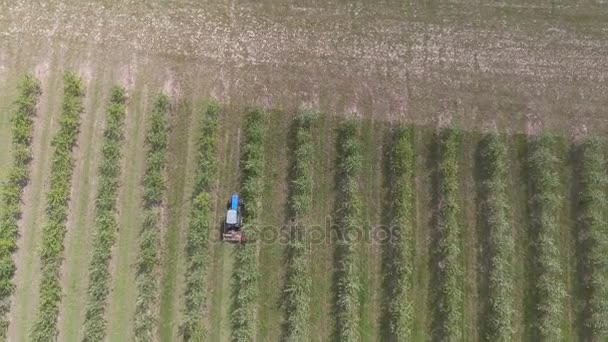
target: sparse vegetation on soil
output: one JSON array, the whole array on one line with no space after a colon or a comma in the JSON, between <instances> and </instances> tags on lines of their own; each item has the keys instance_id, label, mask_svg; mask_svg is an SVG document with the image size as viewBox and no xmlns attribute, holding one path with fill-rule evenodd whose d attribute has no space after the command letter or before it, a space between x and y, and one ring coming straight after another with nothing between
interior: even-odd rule
<instances>
[{"instance_id":1,"label":"sparse vegetation on soil","mask_svg":"<svg viewBox=\"0 0 608 342\"><path fill-rule=\"evenodd\" d=\"M170 106L170 100L165 94L158 94L155 99L149 120L149 125L145 140L147 148L146 165L143 183L143 195L144 217L140 233L140 245L137 263L137 282L138 294L134 322L135 340L140 341L153 341L157 319L158 278L156 271L159 262L160 232L163 221L163 207L166 189L165 180L166 154L167 142L169 133L167 123Z\"/></svg>"},{"instance_id":2,"label":"sparse vegetation on soil","mask_svg":"<svg viewBox=\"0 0 608 342\"><path fill-rule=\"evenodd\" d=\"M12 129L13 164L8 172L8 179L2 184L0 208L0 269L2 270L0 280L0 339L6 339L8 324L7 315L10 309L10 300L15 288L13 281L15 270L15 264L13 258L17 243L18 235L18 222L22 212L22 197L24 188L28 184L30 176L30 163L32 156L33 120L36 115L36 107L41 91L40 82L33 76L27 73L19 83L19 96L15 102L17 108L11 117Z\"/></svg>"},{"instance_id":3,"label":"sparse vegetation on soil","mask_svg":"<svg viewBox=\"0 0 608 342\"><path fill-rule=\"evenodd\" d=\"M341 341L356 341L360 339L359 322L359 293L361 281L358 268L357 251L362 242L358 241L362 228L361 212L362 208L359 185L362 163L360 140L360 124L354 120L345 122L339 127L338 138L338 159L337 163L338 193L336 216L336 230L337 236L335 276L336 280L336 336Z\"/></svg>"},{"instance_id":4,"label":"sparse vegetation on soil","mask_svg":"<svg viewBox=\"0 0 608 342\"><path fill-rule=\"evenodd\" d=\"M579 237L582 241L583 257L584 291L586 291L585 306L583 311L586 333L584 337L592 341L600 341L608 335L608 239L607 218L608 202L606 191L608 184L608 177L606 155L606 140L595 137L585 140L581 148L580 165L580 180L581 188L578 195L579 214L578 218L580 230Z\"/></svg>"},{"instance_id":5,"label":"sparse vegetation on soil","mask_svg":"<svg viewBox=\"0 0 608 342\"><path fill-rule=\"evenodd\" d=\"M244 130L244 142L242 160L242 196L245 207L243 218L244 224L242 229L246 235L248 241L238 246L235 250L235 264L233 278L233 309L231 315L231 322L233 327L232 340L236 342L252 341L256 333L257 321L258 285L259 273L258 258L259 248L257 239L261 224L259 220L264 186L264 156L263 145L266 132L266 113L260 109L251 109L246 115Z\"/></svg>"},{"instance_id":6,"label":"sparse vegetation on soil","mask_svg":"<svg viewBox=\"0 0 608 342\"><path fill-rule=\"evenodd\" d=\"M102 158L98 173L100 184L96 201L94 225L93 250L92 256L89 266L89 279L88 294L82 341L102 341L106 336L107 322L105 316L111 278L110 261L113 247L118 226L116 217L117 213L117 197L122 156L122 143L124 139L124 122L126 114L126 103L127 99L125 89L116 86L111 93L111 97L106 116L106 126L104 130L104 139L102 147Z\"/></svg>"},{"instance_id":7,"label":"sparse vegetation on soil","mask_svg":"<svg viewBox=\"0 0 608 342\"><path fill-rule=\"evenodd\" d=\"M563 200L561 193L562 185L559 169L560 161L556 151L558 138L550 134L544 134L533 139L530 144L529 166L530 170L531 208L533 218L535 261L534 259L535 285L535 294L536 298L535 307L537 318L534 323L536 336L542 341L553 341L560 340L562 327L561 323L564 312L563 301L566 293L563 278L563 266L558 245L559 223L559 218Z\"/></svg>"},{"instance_id":8,"label":"sparse vegetation on soil","mask_svg":"<svg viewBox=\"0 0 608 342\"><path fill-rule=\"evenodd\" d=\"M310 212L312 205L312 193L314 182L313 178L314 166L314 151L312 130L318 117L318 113L307 111L300 111L295 120L295 134L293 156L292 177L290 185L291 192L289 202L291 225L289 234L287 275L285 287L286 301L286 340L291 341L307 341L309 337L309 330L308 317L309 319L311 277L307 257L308 251L306 237L306 226L310 221Z\"/></svg>"},{"instance_id":9,"label":"sparse vegetation on soil","mask_svg":"<svg viewBox=\"0 0 608 342\"><path fill-rule=\"evenodd\" d=\"M487 314L485 321L485 338L490 341L511 341L513 337L513 267L512 263L514 250L513 228L509 216L510 209L508 194L508 150L503 136L492 133L485 136L481 143L481 170L482 185L481 189L482 205L481 212L483 229L487 232L488 237L487 254L489 258L489 274Z\"/></svg>"},{"instance_id":10,"label":"sparse vegetation on soil","mask_svg":"<svg viewBox=\"0 0 608 342\"><path fill-rule=\"evenodd\" d=\"M52 144L55 149L51 161L50 186L46 196L46 221L43 226L42 244L40 248L41 267L40 302L38 314L30 338L34 341L46 341L56 339L58 334L57 322L62 292L60 284L60 268L63 260L64 242L68 212L74 163L72 152L75 145L80 125L85 90L80 77L73 73L65 73L64 78L64 91L61 115L59 119L59 131L52 140Z\"/></svg>"},{"instance_id":11,"label":"sparse vegetation on soil","mask_svg":"<svg viewBox=\"0 0 608 342\"><path fill-rule=\"evenodd\" d=\"M460 186L460 163L461 132L452 128L446 128L441 131L436 138L438 162L437 177L437 214L435 229L436 236L434 246L435 262L433 266L436 270L435 278L437 282L433 285L436 289L434 308L435 313L434 334L438 340L453 341L461 340L463 333L463 320L462 316L463 292L462 249L461 239L462 227L461 219Z\"/></svg>"},{"instance_id":12,"label":"sparse vegetation on soil","mask_svg":"<svg viewBox=\"0 0 608 342\"><path fill-rule=\"evenodd\" d=\"M212 101L206 108L202 115L202 124L197 149L196 178L192 198L193 202L188 229L186 250L188 258L188 265L186 277L184 315L180 330L184 341L204 341L206 336L206 328L204 324L205 308L207 297L207 276L210 260L209 236L213 231L212 211L211 204L212 188L214 180L217 175L217 144L220 115L220 105Z\"/></svg>"},{"instance_id":13,"label":"sparse vegetation on soil","mask_svg":"<svg viewBox=\"0 0 608 342\"><path fill-rule=\"evenodd\" d=\"M392 203L391 212L390 239L389 243L391 263L390 274L385 275L390 278L389 313L390 317L391 337L396 341L408 341L411 337L414 312L413 307L414 300L413 293L415 266L412 261L415 255L414 248L416 227L415 192L414 173L416 165L416 159L414 147L416 129L412 126L396 128L391 140L390 161L390 167L391 199Z\"/></svg>"}]
</instances>

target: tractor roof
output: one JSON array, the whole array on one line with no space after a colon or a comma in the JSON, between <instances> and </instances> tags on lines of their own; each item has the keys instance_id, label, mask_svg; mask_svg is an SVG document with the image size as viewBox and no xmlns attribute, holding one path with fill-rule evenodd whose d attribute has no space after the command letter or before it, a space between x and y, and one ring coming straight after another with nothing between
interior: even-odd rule
<instances>
[{"instance_id":1,"label":"tractor roof","mask_svg":"<svg viewBox=\"0 0 608 342\"><path fill-rule=\"evenodd\" d=\"M231 204L230 208L236 210L238 207L239 202L239 198L237 193L234 193L231 198Z\"/></svg>"},{"instance_id":2,"label":"tractor roof","mask_svg":"<svg viewBox=\"0 0 608 342\"><path fill-rule=\"evenodd\" d=\"M238 222L238 215L236 210L232 209L231 209L227 211L226 218L226 223L229 224L237 224Z\"/></svg>"}]
</instances>

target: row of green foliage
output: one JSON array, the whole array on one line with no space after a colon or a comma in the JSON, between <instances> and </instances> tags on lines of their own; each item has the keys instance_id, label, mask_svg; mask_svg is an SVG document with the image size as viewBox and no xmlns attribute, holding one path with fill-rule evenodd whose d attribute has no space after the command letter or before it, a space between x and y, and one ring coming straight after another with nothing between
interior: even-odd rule
<instances>
[{"instance_id":1,"label":"row of green foliage","mask_svg":"<svg viewBox=\"0 0 608 342\"><path fill-rule=\"evenodd\" d=\"M565 296L565 288L562 281L563 275L558 244L559 226L559 219L562 202L560 172L560 160L556 154L557 138L547 133L533 139L530 144L529 165L531 188L532 219L535 236L534 240L536 273L535 291L537 296L536 311L537 316L535 328L539 339L543 341L558 341L561 337L561 325L563 313L563 300Z\"/></svg>"},{"instance_id":2,"label":"row of green foliage","mask_svg":"<svg viewBox=\"0 0 608 342\"><path fill-rule=\"evenodd\" d=\"M105 338L107 323L105 317L105 310L110 287L111 274L109 269L112 249L115 241L115 234L118 228L117 219L117 197L122 156L121 147L124 137L123 127L126 114L126 93L123 87L114 87L111 91L110 102L106 114L106 126L104 130L104 139L102 147L102 159L98 170L99 178L99 186L95 206L93 246L92 257L89 266L89 274L86 310L83 341L100 341Z\"/></svg>"},{"instance_id":3,"label":"row of green foliage","mask_svg":"<svg viewBox=\"0 0 608 342\"><path fill-rule=\"evenodd\" d=\"M306 257L307 253L306 244L304 240L304 227L312 205L313 176L314 172L314 150L312 129L318 116L316 112L300 111L295 121L295 140L294 144L291 189L289 204L292 224L288 245L288 269L285 289L286 299L286 340L291 341L308 341L308 326L311 278Z\"/></svg>"},{"instance_id":4,"label":"row of green foliage","mask_svg":"<svg viewBox=\"0 0 608 342\"><path fill-rule=\"evenodd\" d=\"M6 316L10 308L10 299L15 287L12 281L16 269L12 255L16 248L16 243L18 235L18 221L21 215L21 199L25 185L29 182L30 172L29 166L32 156L33 118L36 114L36 106L41 90L39 81L31 75L25 75L19 85L19 96L16 102L16 111L11 115L12 133L13 163L8 173L8 179L1 187L0 212L0 267L1 271L0 286L0 339L5 339L9 323Z\"/></svg>"},{"instance_id":5,"label":"row of green foliage","mask_svg":"<svg viewBox=\"0 0 608 342\"><path fill-rule=\"evenodd\" d=\"M207 299L206 283L208 267L210 262L209 253L209 243L210 225L212 225L210 196L212 184L217 174L217 147L220 107L217 103L211 102L202 114L201 130L198 142L198 153L196 163L196 178L192 198L193 202L191 210L187 236L186 252L188 260L184 297L185 303L184 314L180 328L181 335L185 341L205 341L206 332L203 322L205 303Z\"/></svg>"},{"instance_id":6,"label":"row of green foliage","mask_svg":"<svg viewBox=\"0 0 608 342\"><path fill-rule=\"evenodd\" d=\"M232 340L242 342L254 340L257 322L258 281L259 277L258 260L258 246L256 239L259 228L259 218L264 185L264 143L266 114L261 110L253 109L248 112L245 125L245 142L241 165L242 169L242 196L245 206L243 218L244 224L242 230L247 237L249 241L237 247L235 257L233 297L234 303L231 318L233 328L232 333Z\"/></svg>"},{"instance_id":7,"label":"row of green foliage","mask_svg":"<svg viewBox=\"0 0 608 342\"><path fill-rule=\"evenodd\" d=\"M170 105L170 100L165 94L159 94L155 99L150 117L150 121L145 140L147 150L143 183L143 195L144 217L139 236L140 240L139 253L137 261L137 274L136 283L138 291L134 321L134 333L136 341L154 341L154 329L157 315L158 279L156 272L159 260L160 234L162 222L162 208L165 196L166 188L164 171L166 166L166 153L168 142L168 117Z\"/></svg>"},{"instance_id":8,"label":"row of green foliage","mask_svg":"<svg viewBox=\"0 0 608 342\"><path fill-rule=\"evenodd\" d=\"M507 147L503 138L497 134L489 134L481 141L482 179L481 191L482 201L482 213L484 230L488 232L489 277L488 290L488 311L486 320L487 324L486 339L490 341L511 341L513 334L513 304L514 292L512 259L514 252L514 240L511 224L508 215L509 211L508 196L508 172L509 168L507 154Z\"/></svg>"},{"instance_id":9,"label":"row of green foliage","mask_svg":"<svg viewBox=\"0 0 608 342\"><path fill-rule=\"evenodd\" d=\"M347 121L342 124L338 132L338 162L339 194L336 220L338 233L337 250L337 268L336 272L337 282L336 315L337 328L336 332L338 341L358 341L360 337L359 324L359 296L360 282L358 271L357 248L359 244L356 238L361 232L362 226L361 214L362 214L359 183L359 178L362 167L362 159L359 132L359 123L355 121Z\"/></svg>"},{"instance_id":10,"label":"row of green foliage","mask_svg":"<svg viewBox=\"0 0 608 342\"><path fill-rule=\"evenodd\" d=\"M80 78L72 73L66 73L64 77L64 94L61 114L59 120L60 129L53 139L52 144L55 148L51 162L50 185L46 197L46 212L47 220L42 229L42 243L40 247L41 267L40 301L38 315L32 331L31 337L33 341L47 341L56 339L58 331L57 326L58 312L62 294L60 284L60 267L63 261L64 241L74 163L72 152L77 140L83 109L84 88Z\"/></svg>"},{"instance_id":11,"label":"row of green foliage","mask_svg":"<svg viewBox=\"0 0 608 342\"><path fill-rule=\"evenodd\" d=\"M439 133L438 140L438 167L437 176L438 206L436 229L436 243L434 247L436 255L437 279L438 283L433 286L437 288L435 309L437 310L434 333L438 340L451 341L458 341L462 339L463 321L462 315L463 295L463 281L461 241L461 236L460 179L459 155L461 143L461 135L459 131L448 127Z\"/></svg>"},{"instance_id":12,"label":"row of green foliage","mask_svg":"<svg viewBox=\"0 0 608 342\"><path fill-rule=\"evenodd\" d=\"M413 307L413 292L415 227L416 221L414 173L416 160L414 145L414 130L412 126L397 128L393 134L389 158L390 162L391 194L392 205L391 210L391 243L390 247L391 255L390 275L386 275L391 278L389 309L389 316L392 336L395 341L409 341L412 334L412 325L414 316Z\"/></svg>"},{"instance_id":13,"label":"row of green foliage","mask_svg":"<svg viewBox=\"0 0 608 342\"><path fill-rule=\"evenodd\" d=\"M588 316L586 327L588 327L590 339L594 341L600 341L608 336L608 233L607 224L608 200L606 193L608 186L608 177L605 153L607 145L604 141L598 138L590 138L583 145L581 149L581 170L580 179L581 189L579 195L579 221L586 236L586 241L584 245L585 267L588 273L585 279L585 286L589 293L586 309Z\"/></svg>"}]
</instances>

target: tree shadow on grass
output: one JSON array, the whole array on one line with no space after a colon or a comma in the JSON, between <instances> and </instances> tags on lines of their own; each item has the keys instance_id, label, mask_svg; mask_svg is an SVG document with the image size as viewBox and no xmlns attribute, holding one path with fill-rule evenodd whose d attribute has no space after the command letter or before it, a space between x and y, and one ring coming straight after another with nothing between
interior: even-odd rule
<instances>
[{"instance_id":1,"label":"tree shadow on grass","mask_svg":"<svg viewBox=\"0 0 608 342\"><path fill-rule=\"evenodd\" d=\"M447 128L435 133L431 146L431 153L428 163L428 169L432 170L431 179L432 198L431 204L434 211L430 220L431 231L430 236L431 246L430 257L431 287L430 303L432 310L431 335L433 340L446 340L447 336L446 325L448 311L447 304L448 298L444 292L443 286L446 282L448 274L443 267L446 256L441 250L444 250L443 209L447 207L445 196L442 190L443 184L443 176L440 171L443 154L442 146L445 139L455 139L458 162L458 182L462 172L460 163L462 156L462 132L455 128ZM458 242L461 247L463 211L458 211L455 216L459 231ZM462 270L462 251L459 257L460 269L459 282L463 281L464 277ZM460 201L462 189L458 189L453 195ZM461 318L459 329L464 330L463 319ZM460 305L464 305L461 298ZM459 308L454 310L463 310Z\"/></svg>"},{"instance_id":2,"label":"tree shadow on grass","mask_svg":"<svg viewBox=\"0 0 608 342\"><path fill-rule=\"evenodd\" d=\"M393 261L394 250L392 244L392 234L391 230L393 213L392 200L393 197L392 184L394 184L395 176L391 167L392 161L391 146L393 146L395 138L395 132L392 127L384 137L383 160L383 180L385 189L389 189L385 194L382 219L382 226L385 234L390 240L383 244L382 263L382 288L383 290L380 328L382 341L394 341L392 330L390 307L391 300L394 292L394 278L392 277L394 266L394 259Z\"/></svg>"},{"instance_id":3,"label":"tree shadow on grass","mask_svg":"<svg viewBox=\"0 0 608 342\"><path fill-rule=\"evenodd\" d=\"M538 318L537 304L539 299L535 285L539 280L539 273L540 269L536 260L538 253L537 243L539 236L539 226L536 218L539 212L538 206L534 200L534 194L538 191L531 179L532 172L530 165L530 157L534 147L531 146L531 142L528 138L526 145L526 161L524 165L524 169L525 179L528 181L527 192L528 236L529 240L528 253L530 260L526 269L525 278L529 280L524 294L525 312L524 316L526 337L528 335L532 341L538 339L538 330L535 324Z\"/></svg>"},{"instance_id":4,"label":"tree shadow on grass","mask_svg":"<svg viewBox=\"0 0 608 342\"><path fill-rule=\"evenodd\" d=\"M576 307L580 308L576 313L576 319L577 335L581 341L589 341L593 340L593 335L591 330L587 324L591 318L591 308L589 304L591 299L592 293L591 289L585 285L586 281L590 276L592 272L588 258L588 252L592 244L589 238L590 234L590 225L585 221L584 210L584 205L581 198L581 192L583 189L581 178L583 171L582 163L583 159L584 147L580 145L573 145L570 151L570 160L573 166L573 174L570 191L571 221L576 223L572 225L571 234L571 238L575 241L576 279L574 291L577 303Z\"/></svg>"},{"instance_id":5,"label":"tree shadow on grass","mask_svg":"<svg viewBox=\"0 0 608 342\"><path fill-rule=\"evenodd\" d=\"M336 192L338 196L335 202L333 211L335 218L330 228L330 237L331 245L335 246L333 258L333 264L334 270L332 284L333 302L332 315L335 319L335 323L333 331L332 341L340 342L340 332L343 328L343 323L339 316L343 316L346 309L340 306L338 293L340 289L340 284L346 275L344 271L343 262L346 257L352 252L352 243L359 243L356 241L352 242L348 242L347 233L344 228L345 218L344 220L345 211L341 204L346 200L344 191L349 177L353 177L342 172L340 166L348 155L344 148L345 143L348 139L348 134L342 125L339 125L337 129L336 149L337 155L335 162L337 166L335 175ZM359 212L358 224L361 224L361 212ZM358 261L355 259L353 267L357 267ZM361 170L357 170L354 175L356 177ZM356 134L359 135L361 131L357 130ZM359 137L354 138L359 140Z\"/></svg>"},{"instance_id":6,"label":"tree shadow on grass","mask_svg":"<svg viewBox=\"0 0 608 342\"><path fill-rule=\"evenodd\" d=\"M436 132L433 135L430 150L430 155L427 161L427 169L431 171L431 203L432 213L430 217L429 227L431 227L430 236L430 242L431 246L429 267L431 276L430 281L431 286L429 299L432 312L431 327L431 335L433 340L442 340L443 336L441 328L445 320L444 315L439 308L442 304L440 284L444 281L443 273L439 266L443 256L438 251L437 247L441 241L441 233L438 228L440 207L442 202L442 195L440 189L440 175L438 168L441 156L440 145L439 139L441 139L440 133Z\"/></svg>"},{"instance_id":7,"label":"tree shadow on grass","mask_svg":"<svg viewBox=\"0 0 608 342\"><path fill-rule=\"evenodd\" d=\"M295 156L296 144L296 138L299 125L297 118L294 118L290 125L287 146L289 150L289 165L286 184L288 184L288 201L284 207L284 211L287 221L285 226L289 241L296 239L302 239L302 227L296 221L296 217L297 213L293 210L292 203L295 192L293 182L296 176L296 160ZM282 293L279 299L280 305L284 312L284 318L281 324L281 340L287 340L289 333L289 324L287 318L293 308L290 302L289 289L290 279L294 276L289 266L291 265L296 255L296 251L289 242L284 250L284 257L283 266L287 269Z\"/></svg>"},{"instance_id":8,"label":"tree shadow on grass","mask_svg":"<svg viewBox=\"0 0 608 342\"><path fill-rule=\"evenodd\" d=\"M477 313L480 324L480 334L484 339L487 335L489 327L489 318L490 310L488 297L489 293L489 274L491 270L491 259L494 254L490 240L491 232L491 226L489 209L487 204L491 195L486 188L485 182L489 181L489 170L490 166L487 160L483 157L489 137L485 136L478 144L475 153L475 162L474 173L475 185L477 193L476 199L477 215L477 233L479 237L480 247L478 250L479 265L477 266L481 269L477 272L478 295L483 301L480 308Z\"/></svg>"}]
</instances>

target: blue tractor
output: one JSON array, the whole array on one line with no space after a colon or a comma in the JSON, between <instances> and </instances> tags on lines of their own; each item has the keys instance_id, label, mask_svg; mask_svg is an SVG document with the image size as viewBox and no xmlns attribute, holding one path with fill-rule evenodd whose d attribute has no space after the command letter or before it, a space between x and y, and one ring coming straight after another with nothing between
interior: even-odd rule
<instances>
[{"instance_id":1,"label":"blue tractor","mask_svg":"<svg viewBox=\"0 0 608 342\"><path fill-rule=\"evenodd\" d=\"M244 206L243 202L237 193L233 193L230 199L227 204L227 208L226 215L223 227L222 238L223 241L234 242L245 242L246 238L241 229L242 227L242 215Z\"/></svg>"}]
</instances>

